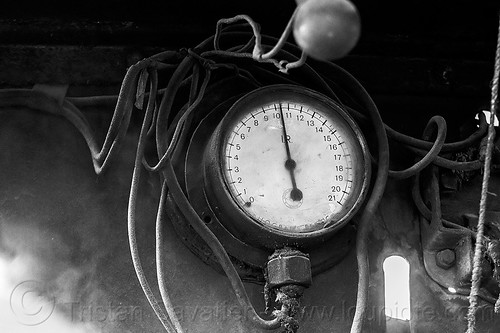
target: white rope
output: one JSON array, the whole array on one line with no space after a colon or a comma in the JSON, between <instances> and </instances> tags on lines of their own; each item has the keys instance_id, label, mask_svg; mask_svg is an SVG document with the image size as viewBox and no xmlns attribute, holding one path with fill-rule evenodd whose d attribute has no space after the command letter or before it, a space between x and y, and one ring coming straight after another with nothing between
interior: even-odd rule
<instances>
[{"instance_id":1,"label":"white rope","mask_svg":"<svg viewBox=\"0 0 500 333\"><path fill-rule=\"evenodd\" d=\"M481 263L483 254L484 240L484 229L489 180L490 176L490 170L495 133L494 122L496 114L498 101L498 90L500 70L500 21L499 23L499 30L497 40L497 44L494 69L494 74L492 83L491 94L490 121L487 140L486 152L480 202L478 223L474 256L473 260L472 283L469 299L469 307L467 316L468 324L467 333L472 333L476 332L476 315L478 307L478 295L480 287L481 277Z\"/></svg>"}]
</instances>

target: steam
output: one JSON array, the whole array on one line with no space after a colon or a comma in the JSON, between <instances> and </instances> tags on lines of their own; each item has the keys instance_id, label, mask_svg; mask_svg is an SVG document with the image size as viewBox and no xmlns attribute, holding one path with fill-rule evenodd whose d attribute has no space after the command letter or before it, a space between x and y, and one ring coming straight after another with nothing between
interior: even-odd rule
<instances>
[{"instance_id":1,"label":"steam","mask_svg":"<svg viewBox=\"0 0 500 333\"><path fill-rule=\"evenodd\" d=\"M0 332L13 333L36 332L64 333L157 331L162 327L154 316L137 282L131 261L126 230L127 201L136 142L135 134L127 137L109 173L97 179L91 164L87 146L77 131L62 118L49 117L45 114L19 109L0 112L2 119L0 123L0 207ZM154 231L156 200L150 193L158 193L157 183L144 178L140 206L143 223L137 239L141 242L144 257L154 258ZM144 261L144 269L154 273L154 261Z\"/></svg>"},{"instance_id":2,"label":"steam","mask_svg":"<svg viewBox=\"0 0 500 333\"><path fill-rule=\"evenodd\" d=\"M78 287L85 278L88 272L71 265L67 259L69 251L66 245L53 237L48 238L39 230L35 227L17 226L8 225L2 219L0 242L3 252L0 256L0 328L2 332L28 333L37 332L41 333L48 332L89 333L98 331L91 322L75 322L71 312L78 301Z\"/></svg>"}]
</instances>

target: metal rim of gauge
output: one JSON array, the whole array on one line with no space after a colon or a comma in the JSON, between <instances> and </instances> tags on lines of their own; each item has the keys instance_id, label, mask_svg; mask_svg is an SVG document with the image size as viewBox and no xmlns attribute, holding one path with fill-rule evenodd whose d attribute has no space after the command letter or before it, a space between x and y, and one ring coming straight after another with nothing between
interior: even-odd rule
<instances>
[{"instance_id":1,"label":"metal rim of gauge","mask_svg":"<svg viewBox=\"0 0 500 333\"><path fill-rule=\"evenodd\" d=\"M269 249L281 244L307 245L331 236L349 221L359 209L367 194L371 172L369 154L366 141L359 127L342 106L325 96L305 87L286 84L261 87L248 93L233 104L213 133L204 155L204 188L206 197L219 221L233 234L248 244L256 244Z\"/></svg>"}]
</instances>

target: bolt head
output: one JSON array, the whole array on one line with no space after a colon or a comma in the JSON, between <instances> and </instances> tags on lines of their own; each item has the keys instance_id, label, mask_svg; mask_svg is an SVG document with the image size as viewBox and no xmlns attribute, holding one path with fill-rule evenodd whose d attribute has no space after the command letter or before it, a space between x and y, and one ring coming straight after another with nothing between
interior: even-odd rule
<instances>
[{"instance_id":1,"label":"bolt head","mask_svg":"<svg viewBox=\"0 0 500 333\"><path fill-rule=\"evenodd\" d=\"M442 267L440 268L448 269L452 267L455 264L456 260L456 255L454 250L450 249L444 249L436 253L436 262L437 266Z\"/></svg>"}]
</instances>

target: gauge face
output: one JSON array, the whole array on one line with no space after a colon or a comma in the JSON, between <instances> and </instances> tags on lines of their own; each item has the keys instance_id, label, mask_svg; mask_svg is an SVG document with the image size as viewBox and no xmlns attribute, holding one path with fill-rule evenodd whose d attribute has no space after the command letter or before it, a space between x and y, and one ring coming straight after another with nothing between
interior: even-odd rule
<instances>
[{"instance_id":1,"label":"gauge face","mask_svg":"<svg viewBox=\"0 0 500 333\"><path fill-rule=\"evenodd\" d=\"M369 165L366 158L366 145L360 131L350 117L335 103L323 96L301 87L287 85L257 90L247 95L234 104L228 114L229 120L223 129L220 153L222 176L231 198L243 212L256 222L266 227L290 233L305 233L317 231L343 222L355 213L366 191L369 174Z\"/></svg>"}]
</instances>

